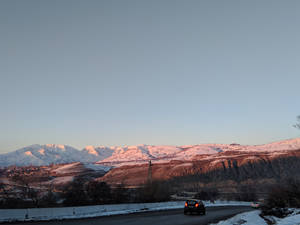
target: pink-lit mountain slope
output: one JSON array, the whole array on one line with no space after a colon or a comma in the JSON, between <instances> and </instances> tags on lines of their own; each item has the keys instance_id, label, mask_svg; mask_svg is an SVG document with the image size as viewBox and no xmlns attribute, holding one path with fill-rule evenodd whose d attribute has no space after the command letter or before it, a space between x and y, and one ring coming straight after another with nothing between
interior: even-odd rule
<instances>
[{"instance_id":1,"label":"pink-lit mountain slope","mask_svg":"<svg viewBox=\"0 0 300 225\"><path fill-rule=\"evenodd\" d=\"M175 160L187 161L207 158L218 157L221 153L232 152L239 154L252 153L252 154L265 152L270 155L277 155L287 151L291 151L300 149L300 138L296 138L263 145L250 145L228 144L208 144L177 146L163 146L144 145L115 147L102 147L87 146L82 150L78 150L72 147L64 145L46 144L48 145L33 145L20 149L16 151L0 155L0 166L3 167L13 165L21 166L32 165L44 165L77 162L98 162L96 163L112 166L117 166L147 163L150 160L159 163L163 163Z\"/></svg>"},{"instance_id":2,"label":"pink-lit mountain slope","mask_svg":"<svg viewBox=\"0 0 300 225\"><path fill-rule=\"evenodd\" d=\"M154 162L161 163L168 162L172 160L176 160L185 161L194 160L200 158L211 158L218 157L222 153L230 152L234 152L238 154L251 153L253 154L265 152L270 155L275 155L280 154L286 151L291 151L300 149L300 137L295 139L286 140L263 145L250 145L228 144L202 144L198 145L176 146L156 146L144 145L124 147L117 147L112 155L109 157L99 161L97 163L115 166L138 164L142 164L150 160Z\"/></svg>"}]
</instances>

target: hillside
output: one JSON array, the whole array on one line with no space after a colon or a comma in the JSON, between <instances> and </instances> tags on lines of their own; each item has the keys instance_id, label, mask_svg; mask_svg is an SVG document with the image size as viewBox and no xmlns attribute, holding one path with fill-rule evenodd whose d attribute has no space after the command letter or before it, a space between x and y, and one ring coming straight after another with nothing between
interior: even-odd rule
<instances>
[{"instance_id":1,"label":"hillside","mask_svg":"<svg viewBox=\"0 0 300 225\"><path fill-rule=\"evenodd\" d=\"M265 178L278 179L288 178L290 176L296 177L300 168L300 149L296 150L282 151L269 151L256 152L246 151L242 152L236 151L232 151L222 152L217 155L211 156L212 155L198 156L194 157L193 160L174 160L167 163L152 163L152 178L155 180L168 180L176 178L181 179L188 180L187 177L193 177L197 180L203 182L208 182L226 180L232 180L236 182L240 182L249 179L261 179ZM130 186L137 186L147 182L149 164L144 164L142 165L127 165L112 169L106 174L97 180L104 181L114 185L121 183Z\"/></svg>"}]
</instances>

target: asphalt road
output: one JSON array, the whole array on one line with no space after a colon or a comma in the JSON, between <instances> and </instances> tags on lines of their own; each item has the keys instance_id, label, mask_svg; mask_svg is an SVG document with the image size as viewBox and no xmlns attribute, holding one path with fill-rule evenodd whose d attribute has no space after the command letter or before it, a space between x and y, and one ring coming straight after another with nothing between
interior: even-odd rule
<instances>
[{"instance_id":1,"label":"asphalt road","mask_svg":"<svg viewBox=\"0 0 300 225\"><path fill-rule=\"evenodd\" d=\"M249 207L241 206L225 206L221 207L208 207L206 210L206 215L183 215L183 209L178 210L171 210L155 212L151 212L139 213L124 215L113 216L92 218L83 219L54 221L37 222L15 223L13 225L22 225L20 224L29 225L161 225L204 225L228 218L233 216L236 214L253 210Z\"/></svg>"}]
</instances>

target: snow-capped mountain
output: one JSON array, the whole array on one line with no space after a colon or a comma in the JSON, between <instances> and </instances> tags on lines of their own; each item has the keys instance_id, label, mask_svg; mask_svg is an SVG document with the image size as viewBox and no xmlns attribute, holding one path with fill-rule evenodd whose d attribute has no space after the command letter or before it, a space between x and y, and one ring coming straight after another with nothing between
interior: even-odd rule
<instances>
[{"instance_id":1,"label":"snow-capped mountain","mask_svg":"<svg viewBox=\"0 0 300 225\"><path fill-rule=\"evenodd\" d=\"M183 160L181 161L197 159L200 157L216 157L220 154L228 152L243 153L248 152L253 152L254 155L257 152L268 152L268 154L278 154L282 152L300 149L300 138L298 138L262 145L250 145L228 144L208 144L177 146L164 146L142 145L118 147L111 147L99 146L101 147L87 146L82 150L78 150L70 146L49 144L45 145L32 145L13 152L0 155L0 166L19 165L17 166L34 165L48 165L52 163L57 164L61 163L82 162L96 162L100 164L118 166L122 165L146 163L150 160L154 162L167 162L173 160Z\"/></svg>"},{"instance_id":2,"label":"snow-capped mountain","mask_svg":"<svg viewBox=\"0 0 300 225\"><path fill-rule=\"evenodd\" d=\"M99 161L97 163L116 166L138 164L145 163L150 160L159 163L168 162L172 160L178 160L182 161L197 160L200 158L207 158L218 157L221 153L232 152L243 154L243 153L248 152L255 154L256 153L261 153L265 152L269 154L279 154L282 152L296 150L300 149L300 137L295 139L286 140L263 145L250 145L228 144L203 144L197 145L175 146L159 146L143 145L124 147L116 147L114 153L109 157Z\"/></svg>"},{"instance_id":3,"label":"snow-capped mountain","mask_svg":"<svg viewBox=\"0 0 300 225\"><path fill-rule=\"evenodd\" d=\"M82 151L82 152L84 155L84 160L88 162L93 162L103 160L109 157L114 153L114 149L108 147L102 146L98 147L90 146L86 146Z\"/></svg>"},{"instance_id":4,"label":"snow-capped mountain","mask_svg":"<svg viewBox=\"0 0 300 225\"><path fill-rule=\"evenodd\" d=\"M48 145L39 145L34 145L28 146L13 152L9 153L0 155L0 166L4 166L15 165L19 166L34 165L48 165L52 163L57 164L63 163L76 162L81 161L84 154L80 151L72 147L64 145L46 144Z\"/></svg>"}]
</instances>

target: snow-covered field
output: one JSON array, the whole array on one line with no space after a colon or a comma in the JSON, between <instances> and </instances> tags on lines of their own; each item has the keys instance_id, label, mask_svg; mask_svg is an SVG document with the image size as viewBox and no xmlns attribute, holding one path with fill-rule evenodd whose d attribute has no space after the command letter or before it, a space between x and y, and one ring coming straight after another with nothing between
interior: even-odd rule
<instances>
[{"instance_id":1,"label":"snow-covered field","mask_svg":"<svg viewBox=\"0 0 300 225\"><path fill-rule=\"evenodd\" d=\"M150 203L124 204L102 205L75 207L48 208L17 209L0 209L0 222L19 221L51 220L64 219L79 218L83 218L115 215L126 214L138 212L152 211L156 211L172 209L179 209L184 207L184 201L174 201L172 202ZM239 205L248 206L251 204L248 202L222 201L217 201L214 203L208 202L204 202L207 207L220 206Z\"/></svg>"},{"instance_id":2,"label":"snow-covered field","mask_svg":"<svg viewBox=\"0 0 300 225\"><path fill-rule=\"evenodd\" d=\"M210 224L213 225L263 225L268 225L266 221L258 215L262 212L260 210L256 210L254 211L239 214L227 220L221 221L216 224ZM278 217L270 216L266 217L270 222L271 220L274 225L300 225L300 210L297 210L293 209L293 213L284 218L276 218Z\"/></svg>"}]
</instances>

